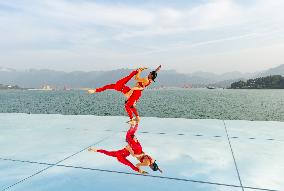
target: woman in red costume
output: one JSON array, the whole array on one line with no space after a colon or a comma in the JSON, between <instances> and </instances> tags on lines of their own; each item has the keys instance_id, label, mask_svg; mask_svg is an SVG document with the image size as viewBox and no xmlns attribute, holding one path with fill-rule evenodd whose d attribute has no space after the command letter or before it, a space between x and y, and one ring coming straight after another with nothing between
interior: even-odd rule
<instances>
[{"instance_id":1,"label":"woman in red costume","mask_svg":"<svg viewBox=\"0 0 284 191\"><path fill-rule=\"evenodd\" d=\"M137 131L138 125L137 123L134 127L133 123L135 123L136 122L132 122L132 124L130 128L127 132L126 137L126 141L128 145L122 149L114 151L109 151L101 149L91 148L88 149L89 151L94 152L98 152L104 154L108 156L115 157L121 163L128 166L134 170L135 171L143 174L147 174L148 173L139 168L142 166L149 166L153 171L157 171L158 169L161 173L162 172L159 168L157 164L154 159L144 153L142 147L139 142L135 136L135 132ZM140 161L138 164L134 165L126 158L131 155L130 154L134 157L139 161Z\"/></svg>"},{"instance_id":2,"label":"woman in red costume","mask_svg":"<svg viewBox=\"0 0 284 191\"><path fill-rule=\"evenodd\" d=\"M157 171L158 170L162 173L155 160L144 152L140 143L136 137L135 134L138 128L138 122L134 127L135 122L134 122L128 131L126 135L126 140L128 144L125 148L129 151L129 153L139 161L141 162L137 164L136 165L137 168L138 166L139 170L141 166L149 166L153 171Z\"/></svg>"},{"instance_id":3,"label":"woman in red costume","mask_svg":"<svg viewBox=\"0 0 284 191\"><path fill-rule=\"evenodd\" d=\"M107 90L114 90L122 92L126 97L127 99L125 102L125 106L126 112L127 112L130 119L129 123L130 122L134 121L133 114L134 113L136 117L136 121L139 121L140 119L137 109L135 107L136 103L142 95L142 91L154 81L157 76L157 72L160 70L161 66L161 65L154 71L150 72L148 76L144 78L140 77L141 72L147 68L140 68L131 72L129 75L119 80L114 84L109 84L102 87L101 88L91 89L88 90L88 93L91 94L104 91ZM136 84L133 88L131 88L125 85L135 76Z\"/></svg>"}]
</instances>

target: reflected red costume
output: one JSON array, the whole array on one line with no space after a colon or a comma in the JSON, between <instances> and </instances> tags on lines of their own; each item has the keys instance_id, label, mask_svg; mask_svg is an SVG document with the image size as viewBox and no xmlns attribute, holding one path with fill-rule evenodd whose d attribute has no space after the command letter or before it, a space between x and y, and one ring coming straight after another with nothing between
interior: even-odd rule
<instances>
[{"instance_id":1,"label":"reflected red costume","mask_svg":"<svg viewBox=\"0 0 284 191\"><path fill-rule=\"evenodd\" d=\"M144 153L142 147L139 141L136 138L136 142L133 138L134 135L138 128L138 124L134 125L136 126L131 126L129 130L127 132L126 136L126 140L133 151L135 155L145 154ZM145 158L149 159L151 162L152 164L152 158L148 155L144 155L138 160L142 163Z\"/></svg>"},{"instance_id":2,"label":"reflected red costume","mask_svg":"<svg viewBox=\"0 0 284 191\"><path fill-rule=\"evenodd\" d=\"M129 130L127 132L126 137L126 141L127 141L129 145L132 149L134 153L134 154L138 155L143 153L142 147L138 140L136 142L133 138L134 135L138 128L138 124L134 125L136 126L131 126Z\"/></svg>"},{"instance_id":3,"label":"reflected red costume","mask_svg":"<svg viewBox=\"0 0 284 191\"><path fill-rule=\"evenodd\" d=\"M131 168L135 171L139 172L139 169L134 165L127 159L125 158L128 157L130 155L129 150L128 152L125 148L117 151L108 151L100 149L96 151L112 157L116 157L118 161L125 165L129 166Z\"/></svg>"}]
</instances>

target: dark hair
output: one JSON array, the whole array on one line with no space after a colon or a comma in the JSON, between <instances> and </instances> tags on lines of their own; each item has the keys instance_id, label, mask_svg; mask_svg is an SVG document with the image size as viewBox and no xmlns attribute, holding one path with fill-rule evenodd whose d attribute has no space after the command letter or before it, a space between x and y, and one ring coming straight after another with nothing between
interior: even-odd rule
<instances>
[{"instance_id":1,"label":"dark hair","mask_svg":"<svg viewBox=\"0 0 284 191\"><path fill-rule=\"evenodd\" d=\"M155 81L155 79L157 76L157 72L156 71L153 71L149 73L152 75L152 80Z\"/></svg>"},{"instance_id":2,"label":"dark hair","mask_svg":"<svg viewBox=\"0 0 284 191\"><path fill-rule=\"evenodd\" d=\"M152 165L151 169L154 171L160 170L159 169L159 168L156 162L155 161Z\"/></svg>"}]
</instances>

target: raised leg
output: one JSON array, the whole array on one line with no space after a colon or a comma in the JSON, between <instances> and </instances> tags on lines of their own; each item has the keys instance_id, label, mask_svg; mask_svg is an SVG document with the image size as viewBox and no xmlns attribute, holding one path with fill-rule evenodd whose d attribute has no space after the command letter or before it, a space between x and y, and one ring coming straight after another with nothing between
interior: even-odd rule
<instances>
[{"instance_id":1,"label":"raised leg","mask_svg":"<svg viewBox=\"0 0 284 191\"><path fill-rule=\"evenodd\" d=\"M118 156L118 152L116 151L109 151L101 149L100 149L96 151L112 157L117 157Z\"/></svg>"},{"instance_id":2,"label":"raised leg","mask_svg":"<svg viewBox=\"0 0 284 191\"><path fill-rule=\"evenodd\" d=\"M136 70L134 71L133 71L127 76L121 79L116 82L116 87L122 89L124 89L126 84L130 81L132 77L138 73L138 71Z\"/></svg>"},{"instance_id":3,"label":"raised leg","mask_svg":"<svg viewBox=\"0 0 284 191\"><path fill-rule=\"evenodd\" d=\"M136 70L132 72L127 76L119 80L114 84L109 84L102 87L98 88L95 89L95 92L101 92L107 90L115 90L120 91L125 94L130 91L130 88L127 86L126 85L131 79L133 76L137 74L137 71ZM90 93L92 93L91 91Z\"/></svg>"},{"instance_id":4,"label":"raised leg","mask_svg":"<svg viewBox=\"0 0 284 191\"><path fill-rule=\"evenodd\" d=\"M110 85L106 85L100 88L96 88L96 92L102 92L103 91L112 89L115 90L116 86L116 84L108 84Z\"/></svg>"}]
</instances>

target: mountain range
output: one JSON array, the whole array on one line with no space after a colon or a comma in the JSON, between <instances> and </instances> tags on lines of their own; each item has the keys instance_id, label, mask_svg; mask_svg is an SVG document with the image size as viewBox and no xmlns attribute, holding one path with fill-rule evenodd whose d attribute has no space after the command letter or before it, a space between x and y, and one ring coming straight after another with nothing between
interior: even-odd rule
<instances>
[{"instance_id":1,"label":"mountain range","mask_svg":"<svg viewBox=\"0 0 284 191\"><path fill-rule=\"evenodd\" d=\"M63 88L64 86L69 88L90 87L97 87L105 84L112 83L131 72L131 69L122 69L107 71L95 71L85 72L81 71L67 72L44 69L39 70L35 69L24 70L24 71L0 67L0 84L19 85L20 87L33 88L38 88L45 84L51 85L52 87ZM252 78L262 77L272 75L280 75L284 76L284 64L258 73L252 73L230 72L222 74L216 74L208 72L203 72L201 71L188 74L179 73L174 70L162 70L158 75L157 81L153 87L182 87L186 86L201 87L211 86L220 87L228 87L233 82L240 80L244 80ZM150 70L143 73L144 77Z\"/></svg>"}]
</instances>

